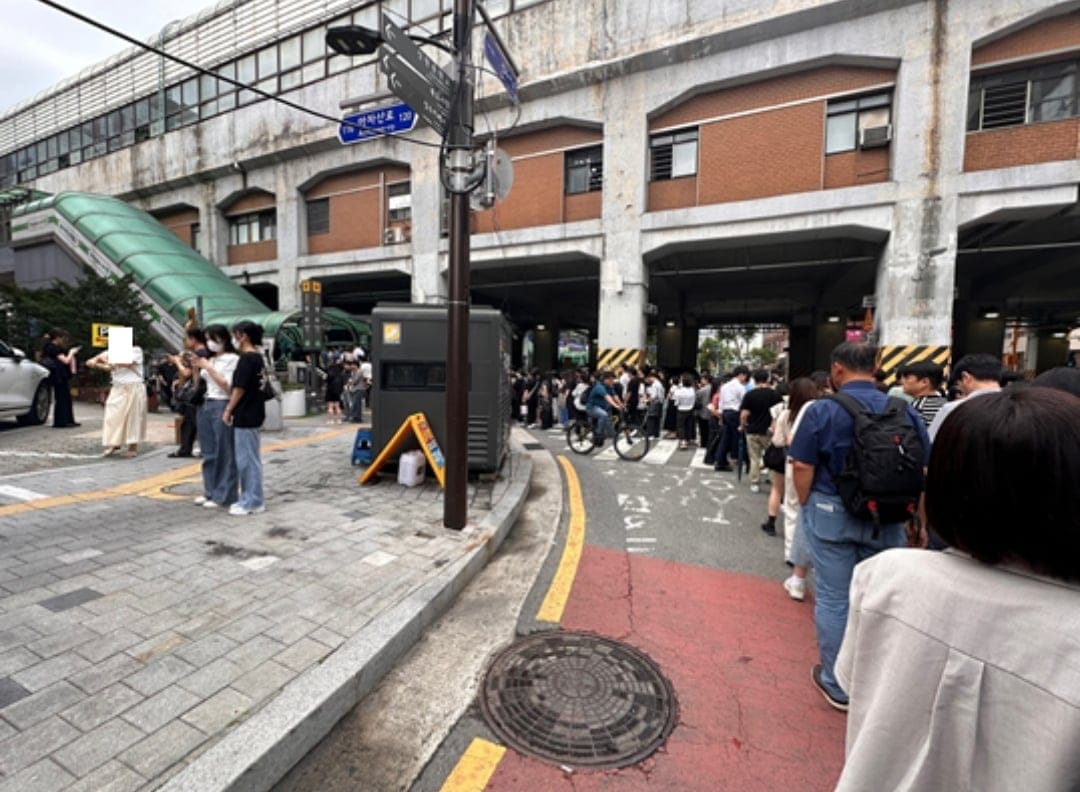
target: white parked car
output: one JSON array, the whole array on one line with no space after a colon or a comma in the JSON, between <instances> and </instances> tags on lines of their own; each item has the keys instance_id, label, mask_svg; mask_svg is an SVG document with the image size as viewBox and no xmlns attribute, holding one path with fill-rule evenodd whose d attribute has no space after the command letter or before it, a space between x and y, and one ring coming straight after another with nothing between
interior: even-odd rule
<instances>
[{"instance_id":1,"label":"white parked car","mask_svg":"<svg viewBox=\"0 0 1080 792\"><path fill-rule=\"evenodd\" d=\"M23 425L44 423L48 418L52 401L52 387L48 380L49 374L48 369L27 358L22 351L11 347L0 339L0 418L15 418Z\"/></svg>"}]
</instances>

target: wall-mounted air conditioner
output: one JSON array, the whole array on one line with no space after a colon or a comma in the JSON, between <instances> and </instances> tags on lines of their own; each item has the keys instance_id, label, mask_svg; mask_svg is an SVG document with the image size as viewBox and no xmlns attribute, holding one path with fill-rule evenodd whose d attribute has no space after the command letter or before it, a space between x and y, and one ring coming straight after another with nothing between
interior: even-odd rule
<instances>
[{"instance_id":1,"label":"wall-mounted air conditioner","mask_svg":"<svg viewBox=\"0 0 1080 792\"><path fill-rule=\"evenodd\" d=\"M397 244L404 243L408 241L407 229L399 225L384 229L383 241L385 245Z\"/></svg>"},{"instance_id":2,"label":"wall-mounted air conditioner","mask_svg":"<svg viewBox=\"0 0 1080 792\"><path fill-rule=\"evenodd\" d=\"M873 127L867 127L860 130L859 141L859 147L862 149L872 148L885 146L889 144L892 138L892 124Z\"/></svg>"}]
</instances>

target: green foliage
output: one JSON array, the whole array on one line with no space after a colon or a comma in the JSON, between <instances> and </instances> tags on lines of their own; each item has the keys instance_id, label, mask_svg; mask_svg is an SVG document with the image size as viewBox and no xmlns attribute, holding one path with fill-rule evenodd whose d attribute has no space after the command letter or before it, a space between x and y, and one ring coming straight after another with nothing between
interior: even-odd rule
<instances>
[{"instance_id":1,"label":"green foliage","mask_svg":"<svg viewBox=\"0 0 1080 792\"><path fill-rule=\"evenodd\" d=\"M74 284L58 283L48 288L28 289L12 284L0 284L0 336L32 357L42 348L42 334L56 326L69 334L69 346L83 346L83 355L92 354L91 326L94 322L133 327L135 343L148 350L159 345L146 314L148 306L137 293L130 288L130 279L114 280L87 273L83 279Z\"/></svg>"},{"instance_id":2,"label":"green foliage","mask_svg":"<svg viewBox=\"0 0 1080 792\"><path fill-rule=\"evenodd\" d=\"M748 355L755 366L763 366L765 367L775 365L778 358L778 353L771 349L758 347L750 350Z\"/></svg>"}]
</instances>

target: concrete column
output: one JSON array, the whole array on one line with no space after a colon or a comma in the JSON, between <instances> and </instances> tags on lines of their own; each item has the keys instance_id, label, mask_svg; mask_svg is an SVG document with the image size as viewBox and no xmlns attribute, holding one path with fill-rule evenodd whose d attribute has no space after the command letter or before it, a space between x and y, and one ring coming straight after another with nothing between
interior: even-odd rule
<instances>
[{"instance_id":1,"label":"concrete column","mask_svg":"<svg viewBox=\"0 0 1080 792\"><path fill-rule=\"evenodd\" d=\"M956 181L961 172L966 116L965 101L958 101L954 86L966 85L970 42L962 36L948 36L947 29L958 20L948 20L948 3L925 3L926 25L913 27L905 44L894 96L894 133L891 168L900 194L894 210L893 231L884 250L878 273L876 327L881 345L950 345L956 256Z\"/></svg>"},{"instance_id":2,"label":"concrete column","mask_svg":"<svg viewBox=\"0 0 1080 792\"><path fill-rule=\"evenodd\" d=\"M306 233L306 207L297 186L303 180L293 173L294 169L291 164L274 169L276 177L274 187L276 203L277 250L279 310L299 310L300 305L298 259L305 247Z\"/></svg>"},{"instance_id":3,"label":"concrete column","mask_svg":"<svg viewBox=\"0 0 1080 792\"><path fill-rule=\"evenodd\" d=\"M645 211L647 180L647 85L648 75L639 74L603 83L604 145L604 181L602 212L605 246L600 268L599 343L601 360L605 349L626 348L644 350L646 337L647 270L642 257L640 219Z\"/></svg>"},{"instance_id":4,"label":"concrete column","mask_svg":"<svg viewBox=\"0 0 1080 792\"><path fill-rule=\"evenodd\" d=\"M442 213L442 190L439 174L438 150L430 147L413 146L410 153L412 218L411 233L412 261L411 301L415 303L445 304L448 296L448 280L440 271L440 225Z\"/></svg>"}]
</instances>

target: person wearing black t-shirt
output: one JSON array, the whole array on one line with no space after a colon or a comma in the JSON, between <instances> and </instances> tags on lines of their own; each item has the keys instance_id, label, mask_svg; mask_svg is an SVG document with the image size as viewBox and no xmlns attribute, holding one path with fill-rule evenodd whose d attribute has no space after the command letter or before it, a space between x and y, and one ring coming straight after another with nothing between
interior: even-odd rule
<instances>
[{"instance_id":1,"label":"person wearing black t-shirt","mask_svg":"<svg viewBox=\"0 0 1080 792\"><path fill-rule=\"evenodd\" d=\"M262 355L257 348L262 342L263 331L261 326L246 320L238 323L232 328L234 343L241 353L233 377L229 400L222 417L223 422L233 427L236 462L240 486L240 499L230 506L229 513L233 515L247 515L264 512L263 473L260 452L260 429L265 419L265 401L259 384L264 364Z\"/></svg>"},{"instance_id":2,"label":"person wearing black t-shirt","mask_svg":"<svg viewBox=\"0 0 1080 792\"><path fill-rule=\"evenodd\" d=\"M50 372L49 379L54 391L54 428L64 428L81 426L74 419L70 387L71 371L72 364L81 348L77 346L70 349L65 353L63 346L68 340L65 331L55 328L46 333L41 355L41 362Z\"/></svg>"},{"instance_id":3,"label":"person wearing black t-shirt","mask_svg":"<svg viewBox=\"0 0 1080 792\"><path fill-rule=\"evenodd\" d=\"M739 428L745 432L750 464L749 476L751 491L756 493L760 491L760 478L763 454L770 442L769 431L772 420L771 408L783 400L778 392L770 386L768 373L764 370L760 369L753 372L754 389L746 393L741 401L739 420Z\"/></svg>"}]
</instances>

